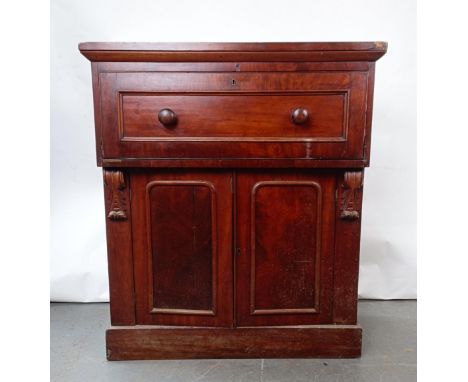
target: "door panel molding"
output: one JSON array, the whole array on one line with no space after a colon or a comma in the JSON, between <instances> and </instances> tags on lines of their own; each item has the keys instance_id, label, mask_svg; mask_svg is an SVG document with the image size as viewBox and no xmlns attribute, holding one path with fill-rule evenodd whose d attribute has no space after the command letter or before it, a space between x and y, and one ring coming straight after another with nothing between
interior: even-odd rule
<instances>
[{"instance_id":1,"label":"door panel molding","mask_svg":"<svg viewBox=\"0 0 468 382\"><path fill-rule=\"evenodd\" d=\"M148 252L150 255L148 261L148 276L149 286L148 301L149 313L154 314L160 313L165 314L192 315L204 315L215 316L217 311L217 279L218 257L217 234L218 229L216 216L217 212L217 198L215 186L210 182L206 181L172 180L160 180L149 182L146 187L146 199L148 208L146 209ZM154 234L152 225L151 208L151 191L156 187L182 187L186 186L193 187L205 187L210 190L211 208L211 266L212 270L211 303L212 309L196 309L158 308L154 306L155 302L154 297L154 255L152 235Z\"/></svg>"},{"instance_id":2,"label":"door panel molding","mask_svg":"<svg viewBox=\"0 0 468 382\"><path fill-rule=\"evenodd\" d=\"M252 315L261 315L270 314L268 315L315 313L319 313L320 289L320 276L321 244L322 206L322 190L320 184L314 181L280 180L282 181L261 181L254 184L251 193L251 217L250 221L251 233L250 243L251 253L250 284L250 311ZM316 242L315 246L314 293L314 301L313 306L306 308L301 308L257 309L255 303L256 281L256 195L258 190L267 187L311 187L315 189L317 194L315 237Z\"/></svg>"},{"instance_id":3,"label":"door panel molding","mask_svg":"<svg viewBox=\"0 0 468 382\"><path fill-rule=\"evenodd\" d=\"M239 252L236 258L235 292L236 310L236 325L240 327L261 326L313 325L332 323L333 269L335 234L335 194L337 175L333 170L313 171L297 171L293 173L279 169L261 171L249 170L236 171L236 247Z\"/></svg>"},{"instance_id":4,"label":"door panel molding","mask_svg":"<svg viewBox=\"0 0 468 382\"><path fill-rule=\"evenodd\" d=\"M130 177L132 193L131 204L132 208L133 246L134 259L136 324L142 325L234 327L233 317L232 224L232 197L231 186L232 172L221 172L217 170L148 170L136 171ZM158 251L161 256L153 258Z\"/></svg>"}]
</instances>

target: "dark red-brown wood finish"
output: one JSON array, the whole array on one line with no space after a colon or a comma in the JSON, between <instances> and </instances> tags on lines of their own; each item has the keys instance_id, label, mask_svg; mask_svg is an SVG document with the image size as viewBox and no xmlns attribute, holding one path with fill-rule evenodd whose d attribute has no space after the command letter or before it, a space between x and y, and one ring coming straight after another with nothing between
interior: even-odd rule
<instances>
[{"instance_id":1,"label":"dark red-brown wood finish","mask_svg":"<svg viewBox=\"0 0 468 382\"><path fill-rule=\"evenodd\" d=\"M193 169L188 171L145 170L139 171L134 170L131 177L133 242L136 304L136 323L143 324L231 327L233 313L232 226L233 204L231 188L232 171L211 170L203 171Z\"/></svg>"},{"instance_id":2,"label":"dark red-brown wood finish","mask_svg":"<svg viewBox=\"0 0 468 382\"><path fill-rule=\"evenodd\" d=\"M385 42L333 43L81 43L79 49L92 63L97 162L104 169L111 317L112 326L106 334L108 360L188 358L305 357L358 357L361 353L361 329L357 324L357 291L363 179L364 169L369 163L375 61L387 52Z\"/></svg>"},{"instance_id":3,"label":"dark red-brown wood finish","mask_svg":"<svg viewBox=\"0 0 468 382\"><path fill-rule=\"evenodd\" d=\"M236 292L237 326L301 325L331 323L332 308L333 278L334 207L335 173L318 171L313 173L306 171L245 170L237 173L236 189L237 211L237 223Z\"/></svg>"}]
</instances>

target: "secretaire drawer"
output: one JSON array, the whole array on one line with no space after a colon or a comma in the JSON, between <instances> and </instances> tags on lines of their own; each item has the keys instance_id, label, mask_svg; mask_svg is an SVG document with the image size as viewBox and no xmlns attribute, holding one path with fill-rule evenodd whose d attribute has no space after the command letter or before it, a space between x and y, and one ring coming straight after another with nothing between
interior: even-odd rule
<instances>
[{"instance_id":1,"label":"secretaire drawer","mask_svg":"<svg viewBox=\"0 0 468 382\"><path fill-rule=\"evenodd\" d=\"M284 72L262 73L180 73L166 72L118 73L99 73L103 158L296 158L359 159L363 158L363 146L366 122L367 72L350 72L288 73Z\"/></svg>"}]
</instances>

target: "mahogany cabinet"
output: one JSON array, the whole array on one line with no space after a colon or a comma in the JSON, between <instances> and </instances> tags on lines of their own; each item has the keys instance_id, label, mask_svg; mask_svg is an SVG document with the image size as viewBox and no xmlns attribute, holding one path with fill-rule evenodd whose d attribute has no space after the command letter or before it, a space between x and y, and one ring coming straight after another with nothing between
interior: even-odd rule
<instances>
[{"instance_id":1,"label":"mahogany cabinet","mask_svg":"<svg viewBox=\"0 0 468 382\"><path fill-rule=\"evenodd\" d=\"M92 63L97 162L103 168L109 269L111 325L106 334L108 360L191 358L287 357L358 357L361 353L361 328L357 323L357 292L363 176L369 161L375 61L386 53L387 44L382 42L341 43L81 43L79 49Z\"/></svg>"}]
</instances>

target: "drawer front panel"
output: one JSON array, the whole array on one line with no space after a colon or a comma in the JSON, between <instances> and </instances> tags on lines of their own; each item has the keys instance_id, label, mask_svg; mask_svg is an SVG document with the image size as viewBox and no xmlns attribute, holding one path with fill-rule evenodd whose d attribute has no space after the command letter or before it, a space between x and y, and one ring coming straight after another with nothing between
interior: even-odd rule
<instances>
[{"instance_id":1,"label":"drawer front panel","mask_svg":"<svg viewBox=\"0 0 468 382\"><path fill-rule=\"evenodd\" d=\"M356 72L258 73L105 73L99 74L103 159L132 158L224 158L252 158L267 159L296 158L319 159L363 159L364 128L366 124L367 72ZM158 119L158 113L165 108L175 113L177 124L166 127ZM306 110L308 117L304 123L294 122L291 115L298 109Z\"/></svg>"},{"instance_id":2,"label":"drawer front panel","mask_svg":"<svg viewBox=\"0 0 468 382\"><path fill-rule=\"evenodd\" d=\"M296 94L252 95L247 93L229 94L154 95L128 94L122 95L122 141L141 140L196 140L200 141L219 140L239 140L268 141L273 140L290 141L307 139L321 141L344 141L346 137L347 92L335 93L331 93L294 95ZM159 111L167 108L174 112L177 119L177 125L166 127L158 119ZM293 123L292 114L295 109L302 109L308 112L308 119L302 124Z\"/></svg>"}]
</instances>

